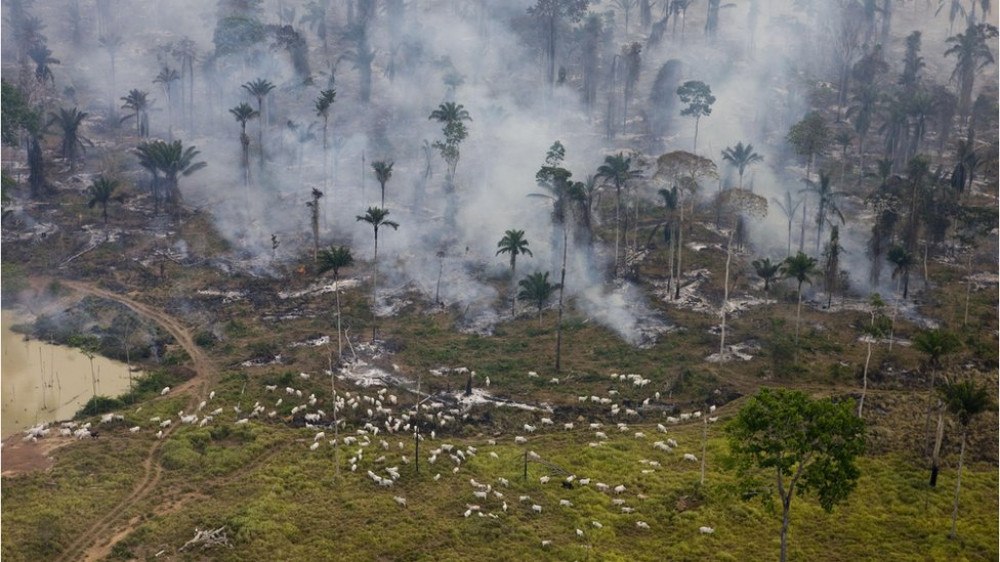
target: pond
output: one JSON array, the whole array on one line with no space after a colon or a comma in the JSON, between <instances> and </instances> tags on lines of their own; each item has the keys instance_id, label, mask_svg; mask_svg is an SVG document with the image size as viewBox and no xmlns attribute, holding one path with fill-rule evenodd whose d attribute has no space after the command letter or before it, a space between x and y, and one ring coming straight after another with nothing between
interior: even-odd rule
<instances>
[{"instance_id":1,"label":"pond","mask_svg":"<svg viewBox=\"0 0 1000 562\"><path fill-rule=\"evenodd\" d=\"M126 364L98 356L90 359L78 349L26 339L24 335L10 330L13 325L30 322L33 318L20 312L2 310L2 346L0 350L0 385L2 424L0 431L4 439L11 435L40 423L71 419L93 395L118 396L129 390L129 372ZM140 373L132 372L132 380L136 379Z\"/></svg>"}]
</instances>

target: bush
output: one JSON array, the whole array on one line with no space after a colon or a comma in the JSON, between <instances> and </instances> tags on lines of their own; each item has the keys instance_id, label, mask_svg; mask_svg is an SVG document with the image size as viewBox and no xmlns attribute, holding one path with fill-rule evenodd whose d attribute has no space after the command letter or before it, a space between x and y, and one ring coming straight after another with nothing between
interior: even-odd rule
<instances>
[{"instance_id":1,"label":"bush","mask_svg":"<svg viewBox=\"0 0 1000 562\"><path fill-rule=\"evenodd\" d=\"M194 337L195 344L203 348L210 349L214 347L218 343L218 339L212 332L203 330L198 332Z\"/></svg>"},{"instance_id":2,"label":"bush","mask_svg":"<svg viewBox=\"0 0 1000 562\"><path fill-rule=\"evenodd\" d=\"M114 411L123 408L125 404L121 399L98 395L91 398L75 416L77 418L98 415Z\"/></svg>"}]
</instances>

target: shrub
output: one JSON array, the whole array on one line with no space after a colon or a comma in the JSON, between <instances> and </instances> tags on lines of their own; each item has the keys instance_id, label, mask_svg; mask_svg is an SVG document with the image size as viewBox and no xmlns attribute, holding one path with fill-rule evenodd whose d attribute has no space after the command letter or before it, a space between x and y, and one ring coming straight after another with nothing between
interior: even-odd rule
<instances>
[{"instance_id":1,"label":"shrub","mask_svg":"<svg viewBox=\"0 0 1000 562\"><path fill-rule=\"evenodd\" d=\"M98 395L91 398L75 416L77 418L102 414L114 411L123 408L125 404L121 399Z\"/></svg>"}]
</instances>

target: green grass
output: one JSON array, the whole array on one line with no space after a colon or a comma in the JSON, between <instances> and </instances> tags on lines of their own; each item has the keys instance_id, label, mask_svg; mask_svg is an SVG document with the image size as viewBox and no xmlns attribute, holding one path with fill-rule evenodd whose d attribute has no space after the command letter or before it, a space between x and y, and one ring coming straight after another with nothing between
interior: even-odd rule
<instances>
[{"instance_id":1,"label":"green grass","mask_svg":"<svg viewBox=\"0 0 1000 562\"><path fill-rule=\"evenodd\" d=\"M698 425L674 427L670 433L681 445L672 455L652 449L651 442L662 437L646 425L646 440L605 427L612 439L596 449L587 445L593 438L591 431L553 432L532 437L527 448L539 453L543 459L593 482L567 491L559 486L560 476L541 464L529 463L528 481L521 481L524 448L503 437L497 446L488 446L486 436L425 442L424 452L447 441L461 447L472 444L480 449L455 475L445 454L433 466L423 462L419 476L399 456L412 454L411 441L403 437L407 450L399 452L394 445L386 454L376 446L368 450L356 474L345 465L355 446L343 449L341 480L335 483L333 449L325 443L317 452L308 451L312 431L268 428L252 424L244 430L254 441L213 443L205 430L185 428L170 440L199 460L168 467L167 478L185 492L197 492L200 497L169 513L149 513L118 550L148 557L166 545L177 547L193 536L193 529L226 525L235 548L213 550L210 557L220 560L323 558L333 551L343 560L467 560L584 559L588 555L599 560L742 560L774 558L777 554L779 517L758 502L745 502L731 494L731 474L720 469L720 457L726 449L717 425L711 425L706 486L698 486L698 464L681 460L682 452L700 453ZM790 551L792 560L989 560L997 558L997 475L994 467L982 463L966 467L958 541L947 540L955 470L945 469L936 491L926 489L926 471L896 453L862 458L859 486L849 500L828 515L806 496L793 502ZM39 522L54 517L52 509L32 509L33 518L7 517L9 504L5 501L5 548L13 544L38 553ZM398 465L403 475L392 489L378 488L363 472ZM594 486L597 482L628 487L622 496L637 512L627 516ZM502 512L498 498L475 499L469 478L491 484L505 495L509 512ZM237 467L274 450L262 442L291 444L246 473L235 473ZM477 503L500 518L462 517L468 503ZM662 463L652 474L642 474L642 458ZM22 495L14 495L15 511L26 509ZM703 525L715 527L714 535L700 535L697 528ZM405 496L409 507L400 509L391 497ZM553 481L543 486L537 478L554 473ZM649 532L634 526L639 519L651 525ZM544 506L542 515L531 512L530 503ZM498 477L510 479L510 489L499 485ZM571 500L573 507L559 507L559 499ZM191 443L209 442L199 453ZM531 503L518 502L518 495L530 495ZM385 463L373 462L380 453L388 455ZM552 546L542 550L541 540L552 540ZM586 533L582 540L575 535L577 527Z\"/></svg>"}]
</instances>

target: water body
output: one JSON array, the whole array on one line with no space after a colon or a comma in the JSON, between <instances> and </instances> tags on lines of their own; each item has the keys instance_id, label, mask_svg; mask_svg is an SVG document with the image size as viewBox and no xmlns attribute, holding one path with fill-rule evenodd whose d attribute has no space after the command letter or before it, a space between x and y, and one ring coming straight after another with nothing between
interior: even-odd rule
<instances>
[{"instance_id":1,"label":"water body","mask_svg":"<svg viewBox=\"0 0 1000 562\"><path fill-rule=\"evenodd\" d=\"M106 396L118 396L129 390L129 376L126 364L98 356L94 356L91 369L91 360L78 349L44 343L36 340L26 340L23 335L11 331L11 326L32 321L30 317L14 311L2 310L2 344L0 348L0 389L2 421L0 432L3 438L43 422L69 419L84 406L94 393ZM139 374L135 372L131 375L134 381Z\"/></svg>"}]
</instances>

